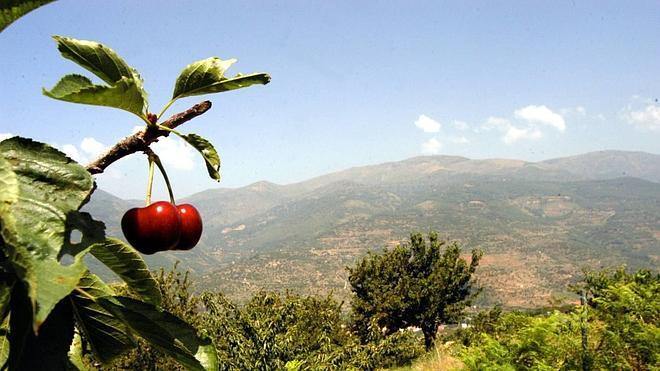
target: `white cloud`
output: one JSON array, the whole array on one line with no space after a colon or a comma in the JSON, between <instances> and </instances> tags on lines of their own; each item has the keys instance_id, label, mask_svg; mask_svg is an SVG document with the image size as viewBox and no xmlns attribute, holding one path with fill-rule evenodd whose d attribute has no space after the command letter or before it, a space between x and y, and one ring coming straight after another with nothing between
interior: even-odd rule
<instances>
[{"instance_id":1,"label":"white cloud","mask_svg":"<svg viewBox=\"0 0 660 371\"><path fill-rule=\"evenodd\" d=\"M579 114L583 116L586 115L586 111L585 107L581 106L577 106L575 109L575 111Z\"/></svg>"},{"instance_id":2,"label":"white cloud","mask_svg":"<svg viewBox=\"0 0 660 371\"><path fill-rule=\"evenodd\" d=\"M440 123L427 116L423 114L417 118L414 124L425 132L430 133L436 133L440 131L441 125Z\"/></svg>"},{"instance_id":3,"label":"white cloud","mask_svg":"<svg viewBox=\"0 0 660 371\"><path fill-rule=\"evenodd\" d=\"M67 144L62 147L62 151L69 157L74 160L80 163L84 162L78 150L75 146L70 144Z\"/></svg>"},{"instance_id":4,"label":"white cloud","mask_svg":"<svg viewBox=\"0 0 660 371\"><path fill-rule=\"evenodd\" d=\"M651 103L642 108L635 110L630 104L624 111L622 115L626 121L640 129L660 132L660 105Z\"/></svg>"},{"instance_id":5,"label":"white cloud","mask_svg":"<svg viewBox=\"0 0 660 371\"><path fill-rule=\"evenodd\" d=\"M95 158L105 151L108 147L98 141L94 138L90 137L87 137L82 140L80 147L90 158Z\"/></svg>"},{"instance_id":6,"label":"white cloud","mask_svg":"<svg viewBox=\"0 0 660 371\"><path fill-rule=\"evenodd\" d=\"M514 111L514 116L519 119L527 121L533 124L537 124L548 125L554 127L561 132L565 132L566 126L565 121L561 115L554 112L544 105L538 106L534 105L530 105Z\"/></svg>"},{"instance_id":7,"label":"white cloud","mask_svg":"<svg viewBox=\"0 0 660 371\"><path fill-rule=\"evenodd\" d=\"M61 147L62 151L68 156L74 160L82 164L85 164L91 161L107 150L107 146L92 137L85 137L78 147L72 144L66 144Z\"/></svg>"},{"instance_id":8,"label":"white cloud","mask_svg":"<svg viewBox=\"0 0 660 371\"><path fill-rule=\"evenodd\" d=\"M158 141L152 145L152 148L160 158L163 163L179 170L190 170L194 168L195 151L192 146L177 138L175 139L168 137L161 137Z\"/></svg>"},{"instance_id":9,"label":"white cloud","mask_svg":"<svg viewBox=\"0 0 660 371\"><path fill-rule=\"evenodd\" d=\"M491 116L486 120L485 124L481 126L481 130L487 131L493 129L505 130L511 126L511 122L507 119L504 118Z\"/></svg>"},{"instance_id":10,"label":"white cloud","mask_svg":"<svg viewBox=\"0 0 660 371\"><path fill-rule=\"evenodd\" d=\"M422 152L426 154L438 154L442 146L442 143L435 138L431 138L422 144Z\"/></svg>"},{"instance_id":11,"label":"white cloud","mask_svg":"<svg viewBox=\"0 0 660 371\"><path fill-rule=\"evenodd\" d=\"M468 129L469 127L469 126L466 122L458 120L454 120L452 123L453 127L458 130L460 131L464 131Z\"/></svg>"},{"instance_id":12,"label":"white cloud","mask_svg":"<svg viewBox=\"0 0 660 371\"><path fill-rule=\"evenodd\" d=\"M514 126L510 120L503 118L490 116L481 127L481 131L487 131L495 129L502 133L501 139L505 144L510 145L521 140L539 140L543 135L540 129L533 125L529 125L526 127L520 127Z\"/></svg>"},{"instance_id":13,"label":"white cloud","mask_svg":"<svg viewBox=\"0 0 660 371\"><path fill-rule=\"evenodd\" d=\"M448 139L451 143L458 144L467 144L470 142L469 139L464 136L458 136L460 137L453 136Z\"/></svg>"},{"instance_id":14,"label":"white cloud","mask_svg":"<svg viewBox=\"0 0 660 371\"><path fill-rule=\"evenodd\" d=\"M2 141L6 139L10 138L14 136L12 133L0 133L0 141Z\"/></svg>"}]
</instances>

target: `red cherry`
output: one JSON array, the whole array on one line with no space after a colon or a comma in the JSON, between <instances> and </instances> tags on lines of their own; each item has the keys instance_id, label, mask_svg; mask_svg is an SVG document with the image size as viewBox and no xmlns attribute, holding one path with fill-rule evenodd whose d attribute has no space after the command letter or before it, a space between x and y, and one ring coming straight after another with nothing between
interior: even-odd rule
<instances>
[{"instance_id":1,"label":"red cherry","mask_svg":"<svg viewBox=\"0 0 660 371\"><path fill-rule=\"evenodd\" d=\"M181 220L178 209L169 202L160 201L143 208L134 208L127 211L122 218L121 225L124 235L130 244L139 251L145 254L152 254L158 251L168 250L176 246L179 242L181 234Z\"/></svg>"},{"instance_id":2,"label":"red cherry","mask_svg":"<svg viewBox=\"0 0 660 371\"><path fill-rule=\"evenodd\" d=\"M202 230L203 229L201 216L195 207L189 204L177 205L181 220L181 236L178 244L173 250L190 250L197 244L201 236Z\"/></svg>"}]
</instances>

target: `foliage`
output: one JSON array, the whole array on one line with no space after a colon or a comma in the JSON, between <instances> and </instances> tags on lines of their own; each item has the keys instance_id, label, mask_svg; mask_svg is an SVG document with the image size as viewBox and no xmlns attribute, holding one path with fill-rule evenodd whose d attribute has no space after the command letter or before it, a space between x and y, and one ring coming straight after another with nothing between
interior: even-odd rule
<instances>
[{"instance_id":1,"label":"foliage","mask_svg":"<svg viewBox=\"0 0 660 371\"><path fill-rule=\"evenodd\" d=\"M422 329L427 349L432 345L438 326L443 323L449 323L457 320L465 307L470 305L472 300L478 291L473 289L473 276L482 254L477 250L473 250L470 264L460 257L461 249L457 243L445 244L434 231L428 235L428 244L420 233L411 234L409 245L401 245L391 250L385 249L382 254L370 254L359 261L354 268L349 268L349 281L354 295L352 303L354 326L364 339L368 338L368 326L374 319L379 328L383 328L386 334L391 334L411 326L417 326Z\"/></svg>"},{"instance_id":2,"label":"foliage","mask_svg":"<svg viewBox=\"0 0 660 371\"><path fill-rule=\"evenodd\" d=\"M192 326L161 307L162 296L157 284L137 251L123 242L106 236L104 223L92 219L90 215L79 211L92 195L96 185L88 170L53 147L24 138L15 137L0 142L0 323L0 361L3 369L57 370L85 368L96 361L105 366L141 341L174 359L179 365L191 370L217 369L217 354L211 341ZM141 76L110 48L96 42L54 36L61 54L100 78L106 84L97 86L89 78L74 74L65 76L51 89L42 92L49 97L65 101L119 108L135 114L145 122L147 131L167 130L180 136L200 152L213 179L219 180L220 158L211 143L196 134L185 135L157 124L157 120L172 103L180 97L225 91L269 82L269 75L261 73L228 79L214 67L220 58L195 62L195 72L186 67L177 80L173 97L154 120L150 111ZM126 282L125 296L120 295L87 269L83 258L89 252ZM6 1L1 6L0 30L22 15L49 1ZM82 235L80 242L71 242L72 231L79 231ZM209 71L200 80L193 73L204 70Z\"/></svg>"},{"instance_id":3,"label":"foliage","mask_svg":"<svg viewBox=\"0 0 660 371\"><path fill-rule=\"evenodd\" d=\"M163 306L190 323L212 338L218 355L220 370L233 370L258 369L266 370L285 369L305 370L356 369L373 369L405 364L421 354L423 349L418 338L409 332L401 332L385 338L376 326L371 328L374 332L371 343L362 344L357 336L352 333L340 305L330 296L322 297L281 294L273 292L259 292L245 305L237 306L220 293L208 292L193 294L190 290L191 282L187 273L173 271L166 273L161 270L156 279L163 292ZM117 369L178 369L174 362L156 349L145 343L111 366Z\"/></svg>"},{"instance_id":4,"label":"foliage","mask_svg":"<svg viewBox=\"0 0 660 371\"><path fill-rule=\"evenodd\" d=\"M13 22L22 16L39 7L54 1L55 0L3 0L0 4L0 32L10 25Z\"/></svg>"},{"instance_id":5,"label":"foliage","mask_svg":"<svg viewBox=\"0 0 660 371\"><path fill-rule=\"evenodd\" d=\"M460 357L466 367L472 370L550 370L599 369L644 370L657 369L660 339L659 321L660 317L660 300L658 295L660 276L647 270L629 273L622 269L588 272L584 282L580 287L591 295L588 306L578 306L567 313L556 312L533 315L528 313L514 312L503 314L497 309L481 313L475 317L474 326L451 335L447 340L456 341L453 352Z\"/></svg>"}]
</instances>

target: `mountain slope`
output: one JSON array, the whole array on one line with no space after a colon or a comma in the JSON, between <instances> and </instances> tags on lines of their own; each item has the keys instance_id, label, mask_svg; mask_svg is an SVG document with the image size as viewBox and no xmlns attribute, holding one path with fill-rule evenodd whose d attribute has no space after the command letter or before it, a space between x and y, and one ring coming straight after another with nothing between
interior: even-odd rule
<instances>
[{"instance_id":1,"label":"mountain slope","mask_svg":"<svg viewBox=\"0 0 660 371\"><path fill-rule=\"evenodd\" d=\"M486 253L479 277L486 289L482 300L514 306L543 305L577 277L582 267L621 264L658 267L660 256L660 184L651 181L660 178L660 156L643 153L606 151L536 163L513 160L475 160L445 156L416 157L405 161L355 168L285 186L262 182L238 189L208 190L181 201L198 205L205 221L205 230L200 246L189 253L175 255L164 253L149 258L150 263L166 266L179 257L184 267L191 268L205 287L219 288L238 298L245 297L258 288L291 289L311 293L333 291L341 297L348 298L345 267L370 250L394 245L406 239L410 231L439 230L446 238L459 240L466 249L481 248ZM128 205L101 193L101 197L94 196L90 208L95 215L103 215L111 232L118 232L118 219ZM639 177L617 177L625 172Z\"/></svg>"}]
</instances>

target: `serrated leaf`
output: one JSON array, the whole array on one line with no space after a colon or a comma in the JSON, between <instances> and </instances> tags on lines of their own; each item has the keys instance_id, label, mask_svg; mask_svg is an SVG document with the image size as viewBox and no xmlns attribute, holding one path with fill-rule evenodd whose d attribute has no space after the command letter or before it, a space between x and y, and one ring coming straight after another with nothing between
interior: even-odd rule
<instances>
[{"instance_id":1,"label":"serrated leaf","mask_svg":"<svg viewBox=\"0 0 660 371\"><path fill-rule=\"evenodd\" d=\"M16 20L31 11L39 7L54 1L55 0L33 0L29 1L13 0L4 0L0 2L0 31L3 30Z\"/></svg>"},{"instance_id":2,"label":"serrated leaf","mask_svg":"<svg viewBox=\"0 0 660 371\"><path fill-rule=\"evenodd\" d=\"M151 305L127 297L115 297L113 298L102 298L97 301L100 305L120 318L142 337L156 347L176 360L185 367L191 370L218 370L217 355L211 340L198 337L194 328L180 319Z\"/></svg>"},{"instance_id":3,"label":"serrated leaf","mask_svg":"<svg viewBox=\"0 0 660 371\"><path fill-rule=\"evenodd\" d=\"M0 156L10 165L18 183L19 192L17 201L9 205L8 213L11 225L3 218L2 238L9 259L20 279L24 282L35 312L33 326L36 330L57 302L71 291L82 274L82 256L76 256L73 264L67 267L60 265L57 259L65 241L68 237L65 225L68 217L77 210L88 197L93 188L93 181L89 173L84 168L67 157L61 152L47 145L23 138L16 137L0 142Z\"/></svg>"},{"instance_id":4,"label":"serrated leaf","mask_svg":"<svg viewBox=\"0 0 660 371\"><path fill-rule=\"evenodd\" d=\"M220 181L220 175L219 171L221 163L219 155L211 143L204 138L196 134L187 134L180 137L197 150L202 156L205 162L209 176L216 181Z\"/></svg>"},{"instance_id":5,"label":"serrated leaf","mask_svg":"<svg viewBox=\"0 0 660 371\"><path fill-rule=\"evenodd\" d=\"M134 78L123 77L111 86L95 85L86 77L79 75L71 74L63 77L50 91L45 89L42 90L43 94L51 98L69 102L117 108L136 114L140 117L144 116L147 109L147 103L142 90Z\"/></svg>"},{"instance_id":6,"label":"serrated leaf","mask_svg":"<svg viewBox=\"0 0 660 371\"><path fill-rule=\"evenodd\" d=\"M122 321L118 319L111 313L95 302L102 297L108 297L114 294L110 288L106 285L94 274L86 272L79 282L78 287L70 296L73 306L74 315L79 327L90 346L95 357L103 363L107 363L127 350L133 348L136 343L130 331Z\"/></svg>"},{"instance_id":7,"label":"serrated leaf","mask_svg":"<svg viewBox=\"0 0 660 371\"><path fill-rule=\"evenodd\" d=\"M245 76L239 75L233 78L229 79L224 76L225 71L234 63L238 60L235 59L223 60L217 57L213 57L194 62L185 67L177 79L175 84L172 101L183 97L214 93L241 88L256 84L267 84L270 80L270 75L263 73L257 73Z\"/></svg>"},{"instance_id":8,"label":"serrated leaf","mask_svg":"<svg viewBox=\"0 0 660 371\"><path fill-rule=\"evenodd\" d=\"M57 35L52 37L57 43L58 49L63 57L72 61L91 72L110 85L113 85L123 78L135 79L136 77L132 68L113 50L104 45L94 41L82 40Z\"/></svg>"},{"instance_id":9,"label":"serrated leaf","mask_svg":"<svg viewBox=\"0 0 660 371\"><path fill-rule=\"evenodd\" d=\"M139 253L132 247L120 240L112 238L108 238L104 242L95 244L91 247L91 254L109 268L125 282L130 290L138 295L145 301L154 305L160 305L161 299L161 294L156 281L151 274L147 266Z\"/></svg>"}]
</instances>

